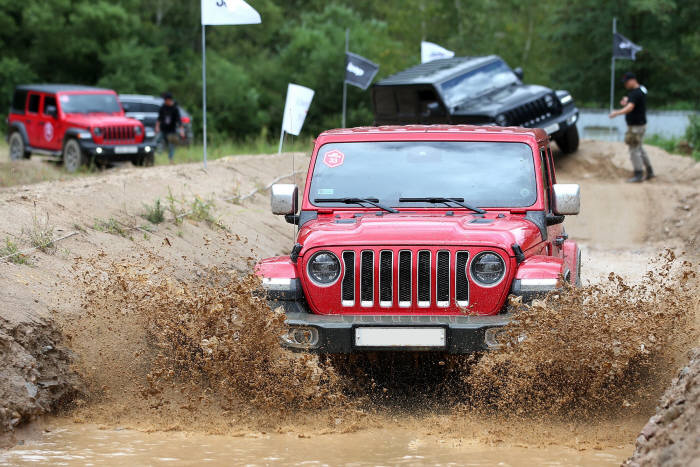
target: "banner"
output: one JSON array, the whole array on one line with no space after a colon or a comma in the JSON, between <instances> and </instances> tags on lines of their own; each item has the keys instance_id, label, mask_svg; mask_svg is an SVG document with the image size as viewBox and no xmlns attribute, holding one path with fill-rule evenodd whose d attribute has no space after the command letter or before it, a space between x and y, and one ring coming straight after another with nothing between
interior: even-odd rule
<instances>
[{"instance_id":1,"label":"banner","mask_svg":"<svg viewBox=\"0 0 700 467\"><path fill-rule=\"evenodd\" d=\"M257 24L261 23L261 18L258 12L243 0L201 0L201 25L228 25Z\"/></svg>"},{"instance_id":2,"label":"banner","mask_svg":"<svg viewBox=\"0 0 700 467\"><path fill-rule=\"evenodd\" d=\"M282 128L283 132L298 136L303 126L305 119L307 113L314 95L314 90L298 85L290 83L288 87L283 119Z\"/></svg>"},{"instance_id":3,"label":"banner","mask_svg":"<svg viewBox=\"0 0 700 467\"><path fill-rule=\"evenodd\" d=\"M455 56L455 52L444 48L432 42L422 41L421 44L421 63L426 63L435 60L440 59L451 58Z\"/></svg>"},{"instance_id":4,"label":"banner","mask_svg":"<svg viewBox=\"0 0 700 467\"><path fill-rule=\"evenodd\" d=\"M636 60L635 54L643 49L642 47L636 44L635 44L624 36L616 32L615 32L613 36L613 57L616 58Z\"/></svg>"},{"instance_id":5,"label":"banner","mask_svg":"<svg viewBox=\"0 0 700 467\"><path fill-rule=\"evenodd\" d=\"M348 52L346 52L346 65L345 82L360 88L366 90L379 70L379 65L359 55Z\"/></svg>"}]
</instances>

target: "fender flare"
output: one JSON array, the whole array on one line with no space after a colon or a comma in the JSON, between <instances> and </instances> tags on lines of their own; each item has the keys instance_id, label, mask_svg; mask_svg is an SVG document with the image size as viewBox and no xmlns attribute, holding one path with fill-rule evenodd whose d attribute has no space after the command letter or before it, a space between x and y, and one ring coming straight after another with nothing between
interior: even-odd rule
<instances>
[{"instance_id":1,"label":"fender flare","mask_svg":"<svg viewBox=\"0 0 700 467\"><path fill-rule=\"evenodd\" d=\"M19 132L22 138L26 148L30 147L29 143L28 136L24 123L16 121L14 121L9 124L8 138L7 138L9 142L9 137L12 132L15 131Z\"/></svg>"},{"instance_id":2,"label":"fender flare","mask_svg":"<svg viewBox=\"0 0 700 467\"><path fill-rule=\"evenodd\" d=\"M579 277L581 269L581 252L576 242L567 240L562 246L564 262L571 273L570 282L573 286L578 287L582 284Z\"/></svg>"},{"instance_id":3,"label":"fender flare","mask_svg":"<svg viewBox=\"0 0 700 467\"><path fill-rule=\"evenodd\" d=\"M78 134L84 132L88 132L88 129L73 127L69 127L64 133L62 141L62 147L64 146L68 139L75 138L79 143L82 139L78 138Z\"/></svg>"}]
</instances>

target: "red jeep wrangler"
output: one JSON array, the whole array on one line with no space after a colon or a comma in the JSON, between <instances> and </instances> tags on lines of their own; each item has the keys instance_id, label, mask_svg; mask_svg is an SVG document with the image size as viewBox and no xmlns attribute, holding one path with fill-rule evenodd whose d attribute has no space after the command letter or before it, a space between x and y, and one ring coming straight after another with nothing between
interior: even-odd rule
<instances>
[{"instance_id":1,"label":"red jeep wrangler","mask_svg":"<svg viewBox=\"0 0 700 467\"><path fill-rule=\"evenodd\" d=\"M272 211L299 226L297 241L289 256L264 259L255 266L273 306L283 306L289 330L281 339L286 347L326 353L342 353L370 350L430 350L454 353L467 353L497 347L499 330L511 319L506 299L510 293L526 301L560 287L560 279L579 285L581 260L577 244L568 238L563 225L565 216L579 213L579 185L557 184L548 137L542 129L463 126L409 126L342 129L324 132L316 139L300 209L297 215L297 186L286 184L272 186Z\"/></svg>"},{"instance_id":2,"label":"red jeep wrangler","mask_svg":"<svg viewBox=\"0 0 700 467\"><path fill-rule=\"evenodd\" d=\"M111 90L83 86L63 85L22 85L15 89L8 120L8 136L10 159L28 158L34 153L60 157L67 171L73 172L90 159L105 162L130 160L136 165L153 165L153 146L144 143L144 127L139 121L126 117L115 92Z\"/></svg>"}]
</instances>

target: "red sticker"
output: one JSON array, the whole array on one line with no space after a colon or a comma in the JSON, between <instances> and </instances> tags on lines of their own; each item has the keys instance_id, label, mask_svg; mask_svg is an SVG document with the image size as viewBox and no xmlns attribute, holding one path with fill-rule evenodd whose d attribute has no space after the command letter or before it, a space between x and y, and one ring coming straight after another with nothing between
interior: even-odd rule
<instances>
[{"instance_id":1,"label":"red sticker","mask_svg":"<svg viewBox=\"0 0 700 467\"><path fill-rule=\"evenodd\" d=\"M344 157L345 157L343 153L337 150L332 150L327 152L326 152L324 156L323 161L328 167L333 168L337 167L342 165L344 161Z\"/></svg>"}]
</instances>

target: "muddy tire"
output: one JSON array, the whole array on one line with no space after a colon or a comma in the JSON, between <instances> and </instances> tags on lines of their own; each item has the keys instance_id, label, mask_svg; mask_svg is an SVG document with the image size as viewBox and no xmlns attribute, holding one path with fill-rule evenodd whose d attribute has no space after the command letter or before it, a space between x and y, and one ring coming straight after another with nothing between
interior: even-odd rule
<instances>
[{"instance_id":1,"label":"muddy tire","mask_svg":"<svg viewBox=\"0 0 700 467\"><path fill-rule=\"evenodd\" d=\"M14 131L9 138L9 154L10 160L18 160L31 157L29 156L32 154L26 151L26 146L21 134L17 131Z\"/></svg>"},{"instance_id":2,"label":"muddy tire","mask_svg":"<svg viewBox=\"0 0 700 467\"><path fill-rule=\"evenodd\" d=\"M66 170L71 173L76 172L82 165L86 164L86 158L78 142L74 139L70 139L65 143L63 151L63 164Z\"/></svg>"},{"instance_id":3,"label":"muddy tire","mask_svg":"<svg viewBox=\"0 0 700 467\"><path fill-rule=\"evenodd\" d=\"M568 127L564 134L559 136L554 139L557 145L564 154L569 154L577 151L579 144L579 134L576 126L574 125Z\"/></svg>"}]
</instances>

